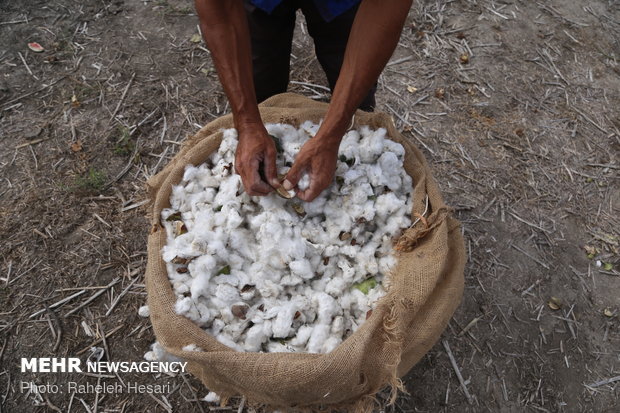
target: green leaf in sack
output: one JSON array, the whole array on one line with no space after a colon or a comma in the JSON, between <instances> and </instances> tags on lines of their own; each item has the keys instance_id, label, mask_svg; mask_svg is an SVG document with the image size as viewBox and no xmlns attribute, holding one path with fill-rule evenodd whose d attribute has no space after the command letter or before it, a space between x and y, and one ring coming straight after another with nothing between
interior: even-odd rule
<instances>
[{"instance_id":1,"label":"green leaf in sack","mask_svg":"<svg viewBox=\"0 0 620 413\"><path fill-rule=\"evenodd\" d=\"M230 265L226 265L219 270L216 275L222 275L220 274L229 275L231 271Z\"/></svg>"},{"instance_id":2,"label":"green leaf in sack","mask_svg":"<svg viewBox=\"0 0 620 413\"><path fill-rule=\"evenodd\" d=\"M377 282L375 278L373 277L359 283L353 284L353 288L357 289L363 293L368 294L370 290L376 287L377 286Z\"/></svg>"}]
</instances>

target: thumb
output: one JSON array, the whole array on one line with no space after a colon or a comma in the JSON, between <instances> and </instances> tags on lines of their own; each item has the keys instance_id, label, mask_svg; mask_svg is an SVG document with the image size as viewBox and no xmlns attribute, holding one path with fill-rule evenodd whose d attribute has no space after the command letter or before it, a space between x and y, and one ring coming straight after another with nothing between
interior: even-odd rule
<instances>
[{"instance_id":1,"label":"thumb","mask_svg":"<svg viewBox=\"0 0 620 413\"><path fill-rule=\"evenodd\" d=\"M286 190L290 190L295 187L300 179L303 172L305 172L306 168L305 162L295 162L287 173L284 181L282 185Z\"/></svg>"},{"instance_id":2,"label":"thumb","mask_svg":"<svg viewBox=\"0 0 620 413\"><path fill-rule=\"evenodd\" d=\"M271 150L267 149L265 153L265 158L263 164L264 171L264 175L268 184L275 188L279 187L280 183L277 177L276 154L275 149Z\"/></svg>"}]
</instances>

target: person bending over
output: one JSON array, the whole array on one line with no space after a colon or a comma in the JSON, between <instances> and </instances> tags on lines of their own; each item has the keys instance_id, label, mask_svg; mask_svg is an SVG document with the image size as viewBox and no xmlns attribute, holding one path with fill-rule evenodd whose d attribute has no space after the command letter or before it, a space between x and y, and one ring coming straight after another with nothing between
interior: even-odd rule
<instances>
[{"instance_id":1,"label":"person bending over","mask_svg":"<svg viewBox=\"0 0 620 413\"><path fill-rule=\"evenodd\" d=\"M194 0L204 40L210 50L220 80L231 105L238 141L234 165L249 196L266 195L281 185L288 190L295 188L300 199L310 202L332 183L336 167L338 148L357 108L369 111L374 110L374 94L377 79L394 51L413 0ZM290 53L297 9L301 9L306 19L309 33L313 38L318 60L326 74L333 95L324 119L316 136L305 143L298 154L283 183L279 182L276 169L276 149L262 122L257 104L270 96L286 91L289 78ZM295 187L304 172L310 176L310 186L302 191Z\"/></svg>"}]
</instances>

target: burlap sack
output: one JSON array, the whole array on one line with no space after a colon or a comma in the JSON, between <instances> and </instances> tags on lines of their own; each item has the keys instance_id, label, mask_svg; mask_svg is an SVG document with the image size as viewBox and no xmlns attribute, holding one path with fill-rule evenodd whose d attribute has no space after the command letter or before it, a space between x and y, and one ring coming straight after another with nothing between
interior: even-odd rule
<instances>
[{"instance_id":1,"label":"burlap sack","mask_svg":"<svg viewBox=\"0 0 620 413\"><path fill-rule=\"evenodd\" d=\"M372 314L355 333L329 354L263 353L239 353L225 346L185 317L177 315L174 310L176 299L169 281L165 264L161 257L161 251L166 242L166 233L160 222L161 209L168 207L172 186L179 183L187 164L200 165L220 145L222 134L220 129L233 127L233 118L229 115L211 122L188 140L164 170L149 180L148 185L152 202L150 217L152 226L148 241L148 259L146 282L151 319L156 337L167 351L188 361L188 369L210 389L225 398L237 395L246 396L249 402L281 408L293 407L314 409L344 407L355 412L372 410L375 392L392 385L393 395L400 386L400 377L407 373L437 341L463 296L464 245L458 222L451 217L421 152L396 130L390 117L381 113L374 114L358 112L355 119L356 126L385 127L390 137L406 148L405 169L413 179L413 216L422 215L428 207L423 219L404 233L398 244L398 263L389 279L389 292L379 301ZM306 120L318 121L325 116L327 105L293 94L282 94L271 98L259 106L262 118L265 123L283 122L297 125ZM183 352L182 347L193 343L205 350L201 352Z\"/></svg>"}]
</instances>

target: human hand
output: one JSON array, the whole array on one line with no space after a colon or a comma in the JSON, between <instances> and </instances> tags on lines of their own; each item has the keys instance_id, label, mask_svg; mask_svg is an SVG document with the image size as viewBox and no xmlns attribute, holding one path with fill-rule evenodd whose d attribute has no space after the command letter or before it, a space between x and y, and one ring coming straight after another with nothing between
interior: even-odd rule
<instances>
[{"instance_id":1,"label":"human hand","mask_svg":"<svg viewBox=\"0 0 620 413\"><path fill-rule=\"evenodd\" d=\"M305 201L309 202L313 200L326 188L332 183L336 167L337 157L339 142L330 142L320 139L318 136L311 139L304 144L297 156L282 185L286 190L290 190L296 186L304 172L308 174L310 179L309 187L305 190L297 190L297 197Z\"/></svg>"},{"instance_id":2,"label":"human hand","mask_svg":"<svg viewBox=\"0 0 620 413\"><path fill-rule=\"evenodd\" d=\"M246 192L252 196L256 196L267 195L275 188L280 186L277 176L276 162L276 148L274 143L262 124L249 124L238 127L239 138L235 156L235 170L241 177Z\"/></svg>"}]
</instances>

